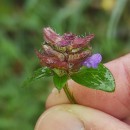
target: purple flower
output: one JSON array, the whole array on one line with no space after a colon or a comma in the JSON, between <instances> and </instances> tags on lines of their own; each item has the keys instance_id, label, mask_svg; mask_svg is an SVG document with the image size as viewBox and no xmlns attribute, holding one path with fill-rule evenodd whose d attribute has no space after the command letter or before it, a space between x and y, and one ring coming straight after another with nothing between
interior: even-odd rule
<instances>
[{"instance_id":1,"label":"purple flower","mask_svg":"<svg viewBox=\"0 0 130 130\"><path fill-rule=\"evenodd\" d=\"M93 67L91 68L97 68L99 63L101 62L102 58L102 57L98 52L97 54L93 54L92 56L87 58L83 63L83 65L88 67L89 68Z\"/></svg>"}]
</instances>

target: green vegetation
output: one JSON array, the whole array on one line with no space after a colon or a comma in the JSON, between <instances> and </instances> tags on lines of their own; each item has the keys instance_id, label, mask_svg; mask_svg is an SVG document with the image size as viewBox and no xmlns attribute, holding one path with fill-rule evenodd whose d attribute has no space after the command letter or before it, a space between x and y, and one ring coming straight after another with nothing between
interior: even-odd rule
<instances>
[{"instance_id":1,"label":"green vegetation","mask_svg":"<svg viewBox=\"0 0 130 130\"><path fill-rule=\"evenodd\" d=\"M130 19L129 15L130 9L129 7L130 1L126 0L110 0L108 4L108 0L4 0L0 2L0 130L33 130L36 122L38 118L45 108L45 101L48 95L52 88L52 79L47 78L44 80L40 80L33 83L27 87L21 87L24 80L35 70L40 67L38 59L35 54L34 50L35 48L39 49L43 41L42 34L42 27L50 26L55 29L57 33L72 32L76 34L82 34L86 35L90 33L94 33L95 37L92 43L93 48L95 48L95 52L100 52L103 56L103 62L106 62L130 52Z\"/></svg>"}]
</instances>

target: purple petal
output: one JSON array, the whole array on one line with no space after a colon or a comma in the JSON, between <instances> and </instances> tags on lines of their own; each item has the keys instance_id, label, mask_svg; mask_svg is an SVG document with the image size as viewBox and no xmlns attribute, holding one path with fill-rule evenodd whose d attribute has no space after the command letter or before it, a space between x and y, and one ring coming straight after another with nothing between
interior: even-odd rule
<instances>
[{"instance_id":1,"label":"purple petal","mask_svg":"<svg viewBox=\"0 0 130 130\"><path fill-rule=\"evenodd\" d=\"M84 61L83 65L88 67L89 68L93 67L91 68L97 68L99 63L101 62L102 58L102 57L98 52L97 54L93 54L92 56L88 58Z\"/></svg>"}]
</instances>

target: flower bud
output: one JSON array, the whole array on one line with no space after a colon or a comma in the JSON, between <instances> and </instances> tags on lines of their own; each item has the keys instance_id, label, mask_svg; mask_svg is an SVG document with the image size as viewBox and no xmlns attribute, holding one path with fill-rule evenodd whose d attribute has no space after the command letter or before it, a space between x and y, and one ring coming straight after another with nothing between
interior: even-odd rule
<instances>
[{"instance_id":1,"label":"flower bud","mask_svg":"<svg viewBox=\"0 0 130 130\"><path fill-rule=\"evenodd\" d=\"M70 71L71 72L77 70L79 70L82 65L87 63L88 62L84 62L85 60L86 59L91 56L91 51L89 43L93 39L94 35L92 34L82 38L77 36L74 34L70 33L66 33L61 36L59 35L55 32L49 27L43 29L43 34L45 42L45 44L41 46L43 50L40 52L36 51L36 54L40 60L40 61L43 66L47 66L53 69L57 69L64 70L68 72Z\"/></svg>"}]
</instances>

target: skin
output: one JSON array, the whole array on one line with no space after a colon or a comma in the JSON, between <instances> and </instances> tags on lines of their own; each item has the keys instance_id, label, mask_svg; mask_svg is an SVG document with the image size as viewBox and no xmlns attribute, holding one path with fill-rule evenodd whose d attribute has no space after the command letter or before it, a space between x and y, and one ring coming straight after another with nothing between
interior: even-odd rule
<instances>
[{"instance_id":1,"label":"skin","mask_svg":"<svg viewBox=\"0 0 130 130\"><path fill-rule=\"evenodd\" d=\"M71 80L69 82L70 90L72 91L75 98L78 103L78 105L69 104L69 102L64 92L62 90L59 94L55 88L49 96L47 100L46 105L47 110L42 114L38 121L36 125L35 130L130 130L130 54L127 54L127 55L105 64L105 66L109 68L113 75L115 79L116 84L116 88L115 92L111 93L109 93L97 90L90 89L82 86L78 84Z\"/></svg>"}]
</instances>

